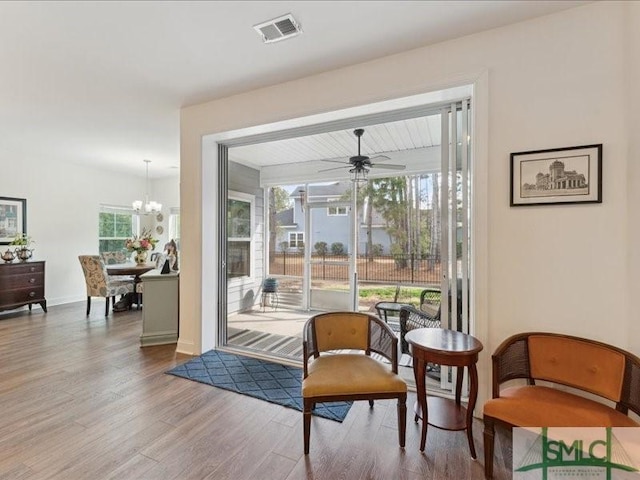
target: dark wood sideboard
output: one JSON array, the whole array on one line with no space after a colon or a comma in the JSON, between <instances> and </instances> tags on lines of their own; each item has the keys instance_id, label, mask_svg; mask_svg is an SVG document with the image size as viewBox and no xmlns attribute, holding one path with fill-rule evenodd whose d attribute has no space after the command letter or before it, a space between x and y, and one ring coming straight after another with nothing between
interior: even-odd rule
<instances>
[{"instance_id":1,"label":"dark wood sideboard","mask_svg":"<svg viewBox=\"0 0 640 480\"><path fill-rule=\"evenodd\" d=\"M46 313L47 311L45 293L45 261L25 261L27 262L9 263L0 264L0 311L17 308L26 305L31 309L34 303L38 303Z\"/></svg>"}]
</instances>

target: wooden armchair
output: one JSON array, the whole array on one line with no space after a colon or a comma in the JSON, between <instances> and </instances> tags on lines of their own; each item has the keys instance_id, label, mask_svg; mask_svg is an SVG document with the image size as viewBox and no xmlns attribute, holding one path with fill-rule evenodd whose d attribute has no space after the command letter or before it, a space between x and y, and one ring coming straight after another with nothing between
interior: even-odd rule
<instances>
[{"instance_id":1,"label":"wooden armchair","mask_svg":"<svg viewBox=\"0 0 640 480\"><path fill-rule=\"evenodd\" d=\"M407 385L398 375L397 339L390 327L374 315L352 312L333 312L315 315L306 322L303 331L303 379L302 383L304 442L304 453L309 454L311 413L317 402L368 400L372 408L374 399L384 399L397 398L399 441L401 447L405 446ZM372 351L388 359L392 368L370 357ZM347 349L353 353L335 353Z\"/></svg>"},{"instance_id":2,"label":"wooden armchair","mask_svg":"<svg viewBox=\"0 0 640 480\"><path fill-rule=\"evenodd\" d=\"M490 479L493 475L493 462L495 426L506 428L523 427L640 427L628 412L640 415L640 358L622 349L589 339L547 332L527 332L511 336L500 345L492 356L492 399L486 402L483 409L485 466L485 478ZM527 382L510 384L513 379ZM556 386L566 386L572 389L553 388Z\"/></svg>"}]
</instances>

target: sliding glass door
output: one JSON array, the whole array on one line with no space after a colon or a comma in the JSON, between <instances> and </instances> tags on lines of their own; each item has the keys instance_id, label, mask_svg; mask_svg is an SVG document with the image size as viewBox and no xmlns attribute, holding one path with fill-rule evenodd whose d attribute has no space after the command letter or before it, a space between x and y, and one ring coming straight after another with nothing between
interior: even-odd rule
<instances>
[{"instance_id":1,"label":"sliding glass door","mask_svg":"<svg viewBox=\"0 0 640 480\"><path fill-rule=\"evenodd\" d=\"M289 140L278 140L234 153L235 148L220 147L220 217L227 220L220 227L220 312L219 346L243 346L232 341L240 330L259 330L274 345L287 342L276 335L300 337L303 322L312 312L324 310L358 310L376 313L375 304L380 301L405 302L440 318L443 327L468 332L470 319L470 175L470 99L422 108L415 117L403 112L378 115L375 119L352 119L352 125L367 125L366 152L374 158L367 182L352 182L353 127L335 131L320 125L316 133ZM290 155L309 159L291 166L284 165L269 176L267 167L258 167L260 161L278 162ZM326 141L338 153L342 144L347 145L341 157L326 158L316 153ZM440 387L450 390L453 380L449 371L444 369L439 377ZM264 286L276 287L276 295L265 295ZM400 333L397 319L393 326ZM282 327L286 320L291 328Z\"/></svg>"}]
</instances>

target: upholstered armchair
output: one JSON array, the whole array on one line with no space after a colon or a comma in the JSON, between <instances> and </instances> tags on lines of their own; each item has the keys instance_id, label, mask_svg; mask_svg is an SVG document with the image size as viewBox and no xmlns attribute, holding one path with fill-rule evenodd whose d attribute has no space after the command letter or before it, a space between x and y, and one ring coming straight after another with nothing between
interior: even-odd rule
<instances>
[{"instance_id":1,"label":"upholstered armchair","mask_svg":"<svg viewBox=\"0 0 640 480\"><path fill-rule=\"evenodd\" d=\"M123 295L134 291L134 282L131 278L123 279L117 279L108 275L105 264L99 255L79 255L79 259L84 274L87 292L87 317L90 313L91 303L91 297L102 297L106 298L105 316L109 315L110 301L111 297L115 303L115 295Z\"/></svg>"},{"instance_id":2,"label":"upholstered armchair","mask_svg":"<svg viewBox=\"0 0 640 480\"><path fill-rule=\"evenodd\" d=\"M397 337L388 325L374 315L354 312L330 312L316 315L307 320L303 329L303 378L302 382L304 453L309 454L311 413L317 403L323 402L368 400L372 408L374 399L397 398L397 406L399 441L401 447L405 446L407 385L398 375ZM379 354L389 361L389 366L369 356L373 352Z\"/></svg>"}]
</instances>

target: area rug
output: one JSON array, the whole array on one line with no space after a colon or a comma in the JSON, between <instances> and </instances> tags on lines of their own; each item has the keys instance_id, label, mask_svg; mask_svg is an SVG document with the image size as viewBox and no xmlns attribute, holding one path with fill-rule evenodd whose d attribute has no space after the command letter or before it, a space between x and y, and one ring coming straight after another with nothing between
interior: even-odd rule
<instances>
[{"instance_id":1,"label":"area rug","mask_svg":"<svg viewBox=\"0 0 640 480\"><path fill-rule=\"evenodd\" d=\"M176 367L165 373L254 397L262 400L303 411L301 392L302 369L248 357L212 350ZM314 415L340 422L344 420L353 402L332 402L330 403L318 403L313 413Z\"/></svg>"}]
</instances>

